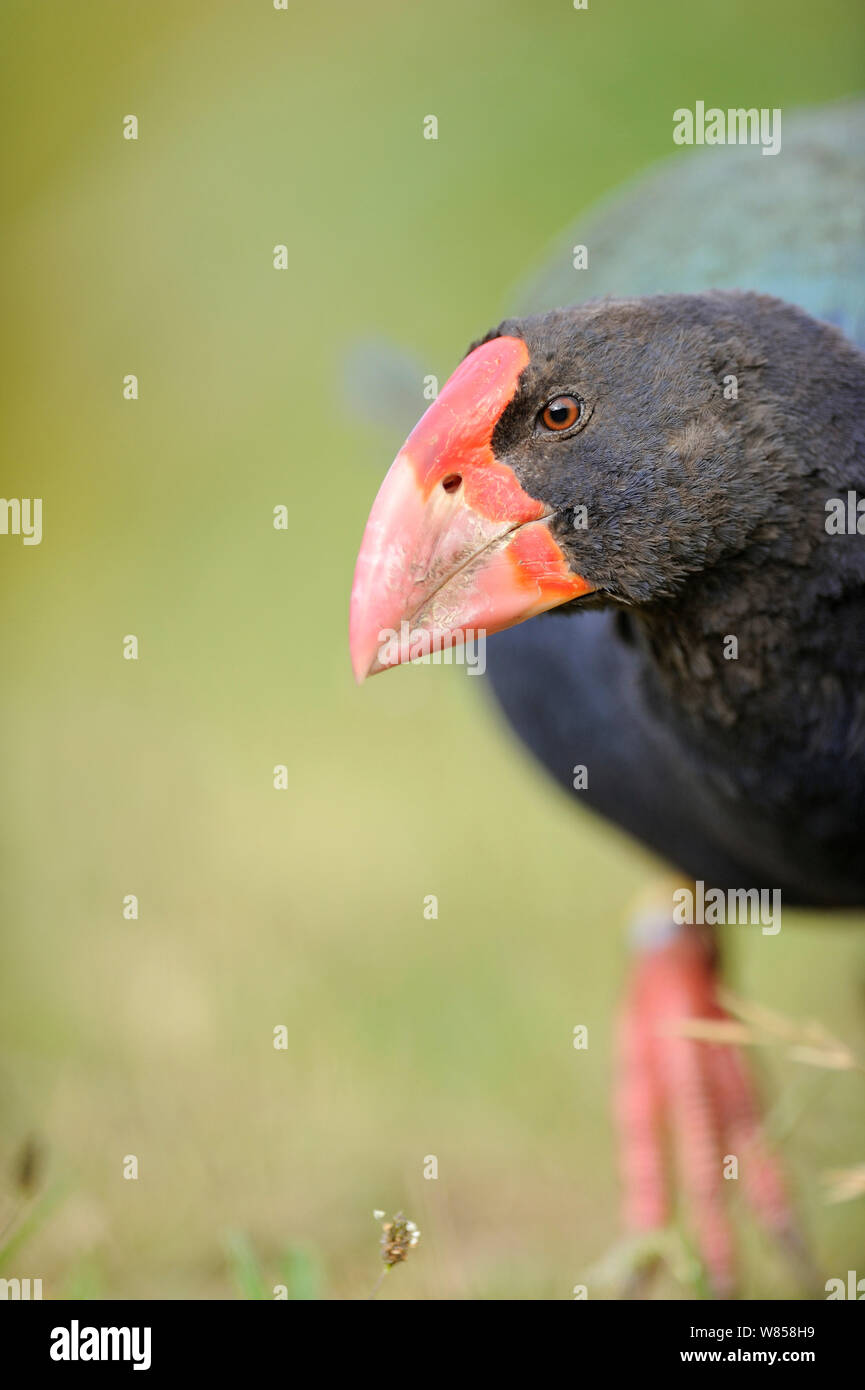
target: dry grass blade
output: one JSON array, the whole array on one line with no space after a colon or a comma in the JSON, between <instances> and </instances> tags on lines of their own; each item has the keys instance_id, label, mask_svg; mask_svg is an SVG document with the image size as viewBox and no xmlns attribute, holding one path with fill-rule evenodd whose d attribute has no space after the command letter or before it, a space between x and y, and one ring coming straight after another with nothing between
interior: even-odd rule
<instances>
[{"instance_id":1,"label":"dry grass blade","mask_svg":"<svg viewBox=\"0 0 865 1390\"><path fill-rule=\"evenodd\" d=\"M833 1204L849 1201L865 1195L865 1163L849 1169L828 1170L823 1176L823 1180L827 1187L826 1200Z\"/></svg>"},{"instance_id":2,"label":"dry grass blade","mask_svg":"<svg viewBox=\"0 0 865 1390\"><path fill-rule=\"evenodd\" d=\"M665 1032L707 1042L740 1046L760 1044L762 1040L747 1026L734 1020L721 1020L696 1018L678 1020L668 1026Z\"/></svg>"},{"instance_id":3,"label":"dry grass blade","mask_svg":"<svg viewBox=\"0 0 865 1390\"><path fill-rule=\"evenodd\" d=\"M705 1042L741 1046L761 1046L783 1045L790 1059L807 1065L834 1070L855 1070L865 1072L865 1065L847 1044L832 1035L817 1021L803 1023L785 1018L763 1007L739 999L725 991L720 1002L734 1017L727 1019L684 1019L675 1024L670 1031Z\"/></svg>"}]
</instances>

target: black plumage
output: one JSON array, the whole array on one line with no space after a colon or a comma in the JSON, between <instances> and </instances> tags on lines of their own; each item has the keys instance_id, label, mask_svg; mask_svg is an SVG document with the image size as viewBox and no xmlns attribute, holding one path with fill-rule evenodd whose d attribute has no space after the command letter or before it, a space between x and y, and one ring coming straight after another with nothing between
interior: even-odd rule
<instances>
[{"instance_id":1,"label":"black plumage","mask_svg":"<svg viewBox=\"0 0 865 1390\"><path fill-rule=\"evenodd\" d=\"M574 570L593 582L598 593L490 639L489 674L501 704L519 734L563 785L570 786L574 764L587 765L584 800L692 876L721 887L750 884L780 888L792 904L859 905L865 898L865 536L828 532L826 502L865 490L865 356L836 329L765 295L715 293L596 303L501 325L497 332L526 339L532 359L494 433L493 448L529 491L558 511L552 529ZM566 390L587 402L586 423L568 438L535 432L538 404ZM582 606L616 610L580 614Z\"/></svg>"},{"instance_id":2,"label":"black plumage","mask_svg":"<svg viewBox=\"0 0 865 1390\"><path fill-rule=\"evenodd\" d=\"M712 163L703 151L648 176L574 227L548 265L520 297L533 314L506 320L477 345L406 441L379 493L364 534L352 595L351 653L357 679L412 655L376 645L397 624L445 639L487 623L489 677L506 718L577 805L598 811L691 879L721 894L779 890L786 905L856 908L865 905L865 515L865 289L862 183L865 106L855 103L803 114L790 123L783 156L766 169L744 149ZM737 1287L734 1246L724 1198L724 1155L741 1155L745 1196L760 1227L775 1237L809 1283L805 1247L781 1167L765 1141L756 1092L736 1048L690 1040L691 1030L729 1026L718 987L716 942L704 926L677 919L666 883L650 913L637 912L632 974L617 1027L616 1097L625 1225L634 1233L654 1231L671 1220L668 1140L711 1288L726 1295ZM588 244L591 268L575 282L568 245Z\"/></svg>"}]
</instances>

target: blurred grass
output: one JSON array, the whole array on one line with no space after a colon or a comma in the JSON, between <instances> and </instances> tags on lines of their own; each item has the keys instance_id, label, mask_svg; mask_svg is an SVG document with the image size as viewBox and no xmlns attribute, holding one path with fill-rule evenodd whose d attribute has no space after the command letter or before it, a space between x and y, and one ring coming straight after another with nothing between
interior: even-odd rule
<instances>
[{"instance_id":1,"label":"blurred grass","mask_svg":"<svg viewBox=\"0 0 865 1390\"><path fill-rule=\"evenodd\" d=\"M372 1207L403 1208L423 1229L423 1243L382 1297L565 1297L616 1235L616 1192L608 1111L611 1018L626 958L621 924L647 862L619 835L569 809L536 773L459 670L409 667L355 691L345 651L347 592L366 509L397 441L356 426L341 403L337 363L356 334L381 333L408 346L440 380L506 305L507 288L578 209L670 148L670 111L695 99L786 107L848 94L862 81L863 20L856 2L593 5L583 14L561 2L334 6L277 13L262 2L37 9L15 0L3 20L14 59L5 84L5 346L2 359L5 495L44 496L44 544L2 543L5 965L2 978L2 1172L26 1133L39 1133L68 1195L16 1255L52 1296L238 1297L238 1249L275 1282L287 1249L312 1251L324 1296L365 1297L377 1269ZM735 937L735 989L788 1014L818 1017L862 1050L863 943L846 926L786 918L780 939ZM827 1277L861 1259L864 1205L822 1206L816 1173L862 1160L865 1118L849 1077L827 1076L799 1109L786 1146ZM748 1264L752 1292L786 1291L783 1274L752 1239ZM796 1097L802 1080L792 1063L766 1058L771 1091ZM139 663L119 659L126 632L141 637ZM128 111L142 121L137 145L119 138ZM126 372L140 375L140 401L120 399ZM121 898L140 895L140 921L122 921ZM290 271L271 270L275 243L290 246ZM273 532L271 510L289 504L292 529ZM589 1051L571 1049L573 1024L589 1024ZM288 764L291 790L275 793L270 770ZM428 111L441 122L437 144L419 137ZM124 1154L139 1155L140 1180L122 1180ZM425 894L439 894L439 920L423 920ZM276 1024L289 1028L288 1051L271 1047ZM439 1156L439 1180L421 1177L429 1153Z\"/></svg>"}]
</instances>

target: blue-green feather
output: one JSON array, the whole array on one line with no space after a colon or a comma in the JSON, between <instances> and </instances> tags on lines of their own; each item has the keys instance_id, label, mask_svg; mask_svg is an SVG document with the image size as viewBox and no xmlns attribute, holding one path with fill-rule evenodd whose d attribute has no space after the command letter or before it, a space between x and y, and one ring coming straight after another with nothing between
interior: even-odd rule
<instances>
[{"instance_id":1,"label":"blue-green feather","mask_svg":"<svg viewBox=\"0 0 865 1390\"><path fill-rule=\"evenodd\" d=\"M666 292L691 293L715 288L757 290L799 305L814 316L835 323L865 347L865 102L848 101L798 112L782 124L782 148L776 156L763 156L760 146L707 146L676 154L579 217L509 300L508 311L517 315L541 312L605 295L632 296ZM573 246L588 247L588 268L580 271L573 266Z\"/></svg>"},{"instance_id":2,"label":"blue-green feather","mask_svg":"<svg viewBox=\"0 0 865 1390\"><path fill-rule=\"evenodd\" d=\"M505 298L506 315L534 314L604 296L699 292L712 288L758 290L799 305L814 316L834 323L865 348L865 102L853 100L797 112L782 122L782 148L776 156L763 156L760 146L709 146L677 153L579 216L566 233L560 234L534 270ZM420 366L398 347L370 339L355 342L341 364L355 420L362 417L403 437L425 407ZM573 269L573 246L588 247L588 269Z\"/></svg>"}]
</instances>

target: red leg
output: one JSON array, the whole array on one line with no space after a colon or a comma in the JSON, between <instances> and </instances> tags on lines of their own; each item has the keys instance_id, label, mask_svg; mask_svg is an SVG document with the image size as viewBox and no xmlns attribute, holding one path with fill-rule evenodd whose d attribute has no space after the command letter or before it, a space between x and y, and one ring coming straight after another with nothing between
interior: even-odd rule
<instances>
[{"instance_id":1,"label":"red leg","mask_svg":"<svg viewBox=\"0 0 865 1390\"><path fill-rule=\"evenodd\" d=\"M705 928L678 927L660 918L652 922L654 939L643 940L620 1021L617 1102L626 1226L642 1233L665 1225L670 1202L663 1142L669 1137L677 1181L685 1200L686 1215L715 1295L728 1298L735 1289L735 1249L726 1204L725 1155L737 1157L744 1193L760 1223L782 1238L796 1229L779 1164L769 1150L759 1122L759 1109L749 1075L739 1050L727 1044L707 1043L676 1034L676 1025L689 1019L727 1019L718 1001L715 952Z\"/></svg>"}]
</instances>

